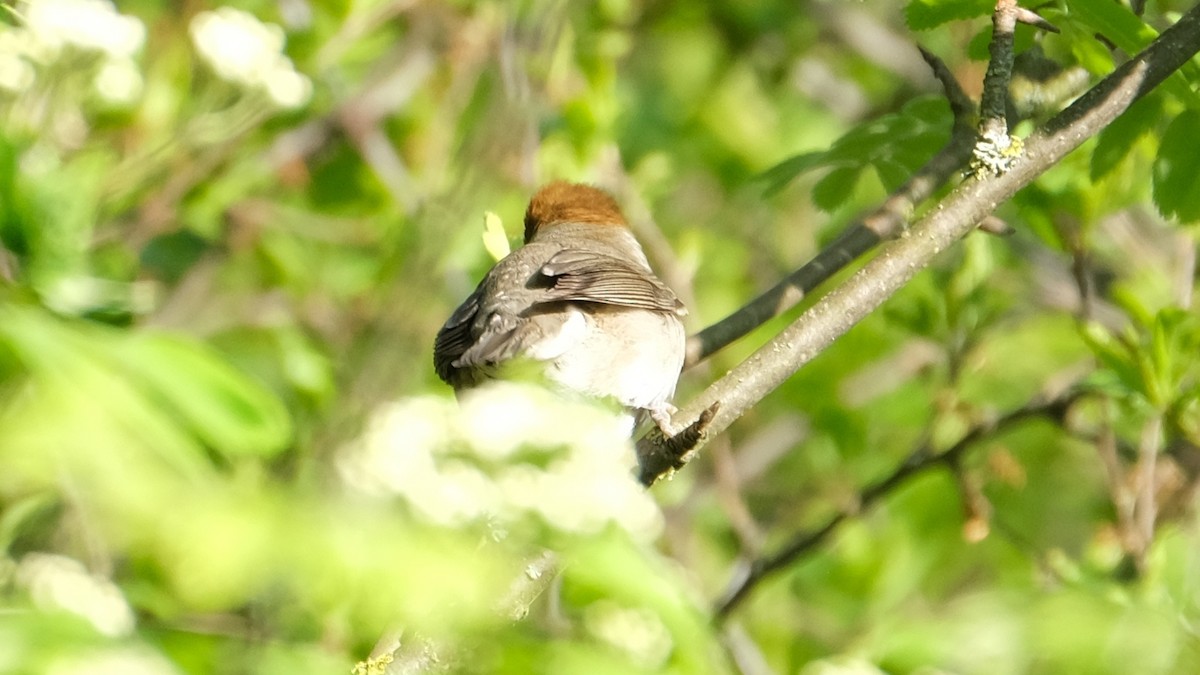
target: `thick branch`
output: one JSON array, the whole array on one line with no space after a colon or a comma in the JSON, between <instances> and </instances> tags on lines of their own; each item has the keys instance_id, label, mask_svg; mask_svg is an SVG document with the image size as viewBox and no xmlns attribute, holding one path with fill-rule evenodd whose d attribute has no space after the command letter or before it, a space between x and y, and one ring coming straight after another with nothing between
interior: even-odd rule
<instances>
[{"instance_id":1,"label":"thick branch","mask_svg":"<svg viewBox=\"0 0 1200 675\"><path fill-rule=\"evenodd\" d=\"M675 417L680 422L694 419L717 400L722 405L706 431L711 435L719 433L893 294L942 251L973 230L993 210L1123 113L1133 102L1160 83L1200 50L1200 6L1193 8L1141 53L1127 62L1048 123L1047 127L1031 136L1007 173L966 182L902 237L890 243L847 282L830 292L766 345L686 405Z\"/></svg>"},{"instance_id":2,"label":"thick branch","mask_svg":"<svg viewBox=\"0 0 1200 675\"><path fill-rule=\"evenodd\" d=\"M975 107L944 64L930 52L920 51L942 84L954 114L955 123L949 142L877 209L849 226L838 239L820 252L815 258L786 277L777 284L729 316L688 339L685 367L691 367L771 319L794 307L812 290L882 241L899 235L907 224L914 209L954 176L969 160L975 136L970 120L975 114Z\"/></svg>"},{"instance_id":3,"label":"thick branch","mask_svg":"<svg viewBox=\"0 0 1200 675\"><path fill-rule=\"evenodd\" d=\"M856 509L839 511L819 528L795 535L776 552L753 561L744 573L732 581L725 593L715 604L715 615L722 619L762 580L823 543L842 522L864 511L914 477L934 467L945 466L953 468L960 464L964 454L978 442L1021 422L1035 417L1047 417L1059 420L1064 419L1069 408L1081 394L1076 387L1071 387L1064 394L1044 400L1034 401L993 421L973 427L957 442L944 452L937 453L926 443L922 443L890 475L863 489L856 501Z\"/></svg>"}]
</instances>

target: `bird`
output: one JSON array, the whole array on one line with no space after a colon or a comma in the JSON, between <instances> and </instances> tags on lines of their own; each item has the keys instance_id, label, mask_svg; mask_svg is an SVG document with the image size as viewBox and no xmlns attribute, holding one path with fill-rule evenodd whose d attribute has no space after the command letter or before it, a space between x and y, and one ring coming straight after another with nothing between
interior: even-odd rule
<instances>
[{"instance_id":1,"label":"bird","mask_svg":"<svg viewBox=\"0 0 1200 675\"><path fill-rule=\"evenodd\" d=\"M433 359L437 375L459 393L497 377L505 364L522 360L535 363L549 384L571 394L616 401L631 418L631 433L649 417L669 438L672 434L670 401L684 363L686 334L682 319L688 313L674 292L656 276L615 199L607 191L585 184L554 180L533 194L524 217L524 244L499 261L442 326L435 339Z\"/></svg>"}]
</instances>

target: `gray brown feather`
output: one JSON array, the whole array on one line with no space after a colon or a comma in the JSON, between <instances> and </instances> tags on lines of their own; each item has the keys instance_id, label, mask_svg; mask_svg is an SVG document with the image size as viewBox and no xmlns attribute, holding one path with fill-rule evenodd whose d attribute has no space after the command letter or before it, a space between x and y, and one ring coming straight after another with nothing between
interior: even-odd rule
<instances>
[{"instance_id":1,"label":"gray brown feather","mask_svg":"<svg viewBox=\"0 0 1200 675\"><path fill-rule=\"evenodd\" d=\"M456 388L469 387L486 378L497 364L521 355L545 336L554 334L565 319L564 313L553 311L565 303L574 303L585 309L590 304L645 310L681 315L685 313L675 294L649 272L634 264L603 253L564 247L557 243L535 241L515 251L498 263L446 322L435 339L434 364L439 377Z\"/></svg>"}]
</instances>

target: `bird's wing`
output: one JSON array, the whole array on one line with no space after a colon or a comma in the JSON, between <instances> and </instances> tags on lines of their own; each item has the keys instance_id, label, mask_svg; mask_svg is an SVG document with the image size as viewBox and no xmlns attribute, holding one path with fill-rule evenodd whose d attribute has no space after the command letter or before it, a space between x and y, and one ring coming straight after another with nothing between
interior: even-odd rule
<instances>
[{"instance_id":1,"label":"bird's wing","mask_svg":"<svg viewBox=\"0 0 1200 675\"><path fill-rule=\"evenodd\" d=\"M538 247L526 246L504 259L486 275L472 294L457 308L439 332L434 342L434 365L439 377L456 388L473 386L489 376L493 366L520 356L543 360L556 358L555 349L565 349L573 334L563 332L570 317L561 307L565 299L552 297L548 279L538 271L538 258L547 254Z\"/></svg>"},{"instance_id":2,"label":"bird's wing","mask_svg":"<svg viewBox=\"0 0 1200 675\"><path fill-rule=\"evenodd\" d=\"M434 366L439 377L444 381L456 387L462 384L460 371L454 364L475 342L473 327L479 306L483 285L482 283L454 312L439 331L435 339L434 348Z\"/></svg>"},{"instance_id":3,"label":"bird's wing","mask_svg":"<svg viewBox=\"0 0 1200 675\"><path fill-rule=\"evenodd\" d=\"M539 269L539 273L549 282L545 302L567 301L588 302L675 313L681 315L686 313L682 304L673 292L652 274L633 264L618 258L594 252L575 249L566 249L557 253Z\"/></svg>"},{"instance_id":4,"label":"bird's wing","mask_svg":"<svg viewBox=\"0 0 1200 675\"><path fill-rule=\"evenodd\" d=\"M581 314L536 302L523 312L512 312L501 306L475 310L470 320L453 326L446 324L435 341L434 360L439 377L456 388L473 386L490 376L497 365L521 357L537 360L553 360L582 339L581 330L584 320Z\"/></svg>"},{"instance_id":5,"label":"bird's wing","mask_svg":"<svg viewBox=\"0 0 1200 675\"><path fill-rule=\"evenodd\" d=\"M551 360L580 338L578 330L583 319L577 312L564 311L564 303L596 303L611 306L684 314L685 310L673 292L643 268L612 256L574 249L560 250L539 266L532 261L544 252L528 244L493 268L475 290L449 318L434 340L434 364L439 377L456 388L472 386L484 378L492 366L524 355L537 360ZM496 286L506 289L497 294Z\"/></svg>"}]
</instances>

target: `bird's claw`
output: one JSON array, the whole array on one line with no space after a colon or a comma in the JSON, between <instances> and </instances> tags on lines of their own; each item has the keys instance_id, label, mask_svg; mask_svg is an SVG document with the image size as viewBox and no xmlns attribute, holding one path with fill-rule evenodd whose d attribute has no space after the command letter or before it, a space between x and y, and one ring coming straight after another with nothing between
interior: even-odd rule
<instances>
[{"instance_id":1,"label":"bird's claw","mask_svg":"<svg viewBox=\"0 0 1200 675\"><path fill-rule=\"evenodd\" d=\"M659 477L680 468L690 461L696 448L705 437L705 432L721 406L719 401L709 406L695 421L677 433L670 433L670 418L665 411L660 411L666 418L666 425L654 412L650 413L658 428L652 430L638 442L637 449L639 466L638 479L649 488Z\"/></svg>"}]
</instances>

